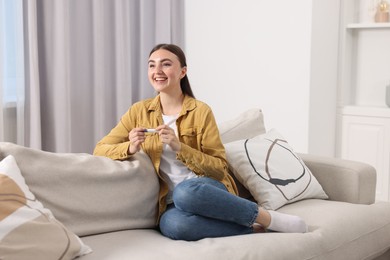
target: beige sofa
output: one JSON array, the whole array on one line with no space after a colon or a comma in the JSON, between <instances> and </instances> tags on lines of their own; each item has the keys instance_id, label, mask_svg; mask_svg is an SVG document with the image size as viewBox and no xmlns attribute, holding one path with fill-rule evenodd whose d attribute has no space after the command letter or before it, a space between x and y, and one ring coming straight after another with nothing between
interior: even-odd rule
<instances>
[{"instance_id":1,"label":"beige sofa","mask_svg":"<svg viewBox=\"0 0 390 260\"><path fill-rule=\"evenodd\" d=\"M194 242L175 241L162 236L154 227L158 187L158 183L149 159L144 153L138 153L132 160L122 161L115 161L102 157L95 157L89 154L72 154L43 152L9 143L0 143L0 160L11 153L15 158L27 185L45 207L49 208L57 219L81 238L83 242L91 248L92 252L79 258L83 260L164 259L192 259L200 260L229 259L233 260L244 259L328 259L390 259L390 202L375 202L376 173L374 168L364 163L300 154L304 161L329 197L329 199L306 199L283 206L279 211L300 216L309 224L309 232L304 234L291 234L271 232L256 234L218 238L209 238ZM265 131L261 110L254 109L245 112L237 118L219 125L222 139L224 143L239 139L252 137ZM250 197L248 191L240 184L242 197Z\"/></svg>"}]
</instances>

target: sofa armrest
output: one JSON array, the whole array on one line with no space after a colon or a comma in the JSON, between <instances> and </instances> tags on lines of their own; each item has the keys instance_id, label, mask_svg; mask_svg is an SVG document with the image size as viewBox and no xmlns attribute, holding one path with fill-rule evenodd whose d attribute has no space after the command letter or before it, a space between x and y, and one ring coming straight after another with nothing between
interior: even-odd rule
<instances>
[{"instance_id":1,"label":"sofa armrest","mask_svg":"<svg viewBox=\"0 0 390 260\"><path fill-rule=\"evenodd\" d=\"M305 154L299 154L307 166L320 183L327 194L330 200L347 202L361 204L371 204L375 202L376 186L376 172L375 168L365 163L328 157Z\"/></svg>"}]
</instances>

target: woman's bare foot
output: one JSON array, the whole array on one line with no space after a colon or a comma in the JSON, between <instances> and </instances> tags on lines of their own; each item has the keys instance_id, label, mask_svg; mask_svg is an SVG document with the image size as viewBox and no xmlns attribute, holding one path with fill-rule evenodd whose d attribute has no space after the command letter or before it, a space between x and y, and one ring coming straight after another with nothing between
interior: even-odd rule
<instances>
[{"instance_id":1,"label":"woman's bare foot","mask_svg":"<svg viewBox=\"0 0 390 260\"><path fill-rule=\"evenodd\" d=\"M252 227L253 228L253 232L256 233L262 233L266 232L266 229L261 225L257 223L254 223Z\"/></svg>"}]
</instances>

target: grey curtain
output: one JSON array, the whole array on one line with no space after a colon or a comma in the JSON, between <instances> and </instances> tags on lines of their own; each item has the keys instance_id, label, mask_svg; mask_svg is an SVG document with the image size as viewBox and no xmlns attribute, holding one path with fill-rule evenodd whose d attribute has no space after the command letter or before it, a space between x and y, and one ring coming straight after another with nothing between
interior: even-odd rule
<instances>
[{"instance_id":1,"label":"grey curtain","mask_svg":"<svg viewBox=\"0 0 390 260\"><path fill-rule=\"evenodd\" d=\"M183 46L183 1L179 0L30 0L24 1L26 80L26 99L25 128L26 146L54 152L84 152L91 153L97 141L105 135L119 120L132 103L138 100L154 96L154 91L147 80L147 60L149 52L154 45L161 42L177 44Z\"/></svg>"}]
</instances>

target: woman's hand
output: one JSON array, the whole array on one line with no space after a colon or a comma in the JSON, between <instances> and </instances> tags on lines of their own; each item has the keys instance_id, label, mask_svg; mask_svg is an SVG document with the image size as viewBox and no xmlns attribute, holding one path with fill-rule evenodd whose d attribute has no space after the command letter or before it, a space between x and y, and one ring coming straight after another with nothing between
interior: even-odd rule
<instances>
[{"instance_id":1,"label":"woman's hand","mask_svg":"<svg viewBox=\"0 0 390 260\"><path fill-rule=\"evenodd\" d=\"M161 142L170 146L173 151L178 152L180 151L181 147L181 143L175 134L174 130L168 126L166 125L161 125L156 128L160 137Z\"/></svg>"},{"instance_id":2,"label":"woman's hand","mask_svg":"<svg viewBox=\"0 0 390 260\"><path fill-rule=\"evenodd\" d=\"M141 145L145 140L145 129L143 128L134 128L129 132L129 136L128 137L130 142L129 151L130 154L133 154L141 150Z\"/></svg>"}]
</instances>

